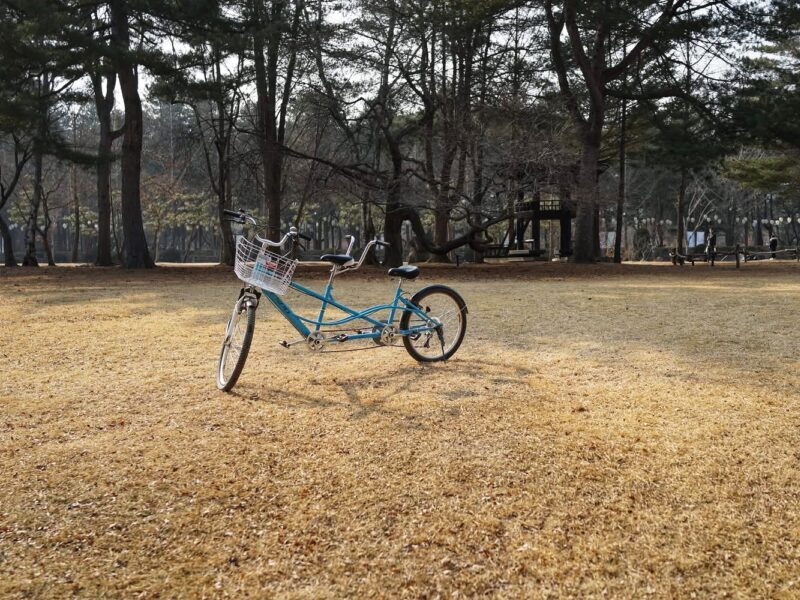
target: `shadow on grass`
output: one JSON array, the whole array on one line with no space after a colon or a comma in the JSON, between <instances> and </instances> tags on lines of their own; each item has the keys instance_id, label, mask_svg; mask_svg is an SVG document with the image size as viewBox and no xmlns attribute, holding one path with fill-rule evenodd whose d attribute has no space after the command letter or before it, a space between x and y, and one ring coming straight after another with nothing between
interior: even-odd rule
<instances>
[{"instance_id":1,"label":"shadow on grass","mask_svg":"<svg viewBox=\"0 0 800 600\"><path fill-rule=\"evenodd\" d=\"M248 387L238 387L228 394L238 400L263 401L281 407L309 410L345 410L350 420L362 420L372 416L387 416L397 420L408 429L421 430L426 428L425 423L421 418L433 409L438 410L445 409L444 414L454 417L459 416L459 411L452 408L432 405L435 399L451 401L471 396L481 389L488 370L496 369L494 364L478 368L470 361L468 371L462 362L456 359L443 364L427 365L411 364L398 366L377 372L368 372L354 376L349 373L336 378L330 383L317 385L310 391L305 379L300 379L296 388L280 388L267 384L250 383ZM427 383L437 383L441 388L453 373L454 367L462 377L468 374L470 384L433 392L425 398L426 402L408 404L394 401L419 394L419 388ZM520 383L517 379L503 377L503 383Z\"/></svg>"},{"instance_id":2,"label":"shadow on grass","mask_svg":"<svg viewBox=\"0 0 800 600\"><path fill-rule=\"evenodd\" d=\"M433 411L447 417L458 418L461 412L456 402L482 396L502 397L503 389L527 386L527 379L539 373L536 368L487 359L462 359L456 358L444 363L400 365L379 371L368 370L354 376L344 363L342 377L336 376L330 383L316 384L310 390L304 376L300 376L296 387L279 388L268 384L249 383L247 387L236 388L230 393L231 397L242 400L261 401L280 407L309 410L333 410L346 411L350 420L361 420L376 416L390 417L400 423L402 427L413 430L427 430L426 417ZM411 397L411 403L402 401Z\"/></svg>"}]
</instances>

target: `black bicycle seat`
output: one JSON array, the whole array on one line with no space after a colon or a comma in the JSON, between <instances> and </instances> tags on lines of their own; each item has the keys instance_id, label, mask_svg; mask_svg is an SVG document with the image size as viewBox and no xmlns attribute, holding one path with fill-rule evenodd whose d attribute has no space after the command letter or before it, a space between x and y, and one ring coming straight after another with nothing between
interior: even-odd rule
<instances>
[{"instance_id":1,"label":"black bicycle seat","mask_svg":"<svg viewBox=\"0 0 800 600\"><path fill-rule=\"evenodd\" d=\"M402 278L409 279L415 279L420 273L419 267L415 266L406 265L399 267L392 268L387 272L391 276L398 276Z\"/></svg>"},{"instance_id":2,"label":"black bicycle seat","mask_svg":"<svg viewBox=\"0 0 800 600\"><path fill-rule=\"evenodd\" d=\"M345 254L325 254L320 257L321 260L325 261L341 266L346 264L354 260L352 256Z\"/></svg>"}]
</instances>

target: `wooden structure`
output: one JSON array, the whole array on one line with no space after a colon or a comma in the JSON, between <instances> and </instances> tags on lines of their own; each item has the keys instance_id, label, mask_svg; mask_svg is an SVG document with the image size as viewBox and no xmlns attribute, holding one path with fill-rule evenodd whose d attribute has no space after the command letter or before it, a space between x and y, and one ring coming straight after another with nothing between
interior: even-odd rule
<instances>
[{"instance_id":1,"label":"wooden structure","mask_svg":"<svg viewBox=\"0 0 800 600\"><path fill-rule=\"evenodd\" d=\"M558 197L550 196L544 199L538 193L536 199L515 203L515 239L512 245L514 250L523 250L525 242L531 245L529 251L530 255L535 256L542 254L542 234L541 225L542 221L558 221L560 226L560 241L558 251L558 255L562 257L570 256L572 252L572 220L575 216L567 203ZM530 224L532 227L531 238L526 240L526 232Z\"/></svg>"},{"instance_id":2,"label":"wooden structure","mask_svg":"<svg viewBox=\"0 0 800 600\"><path fill-rule=\"evenodd\" d=\"M562 257L572 256L572 220L576 217L572 196L579 170L578 163L568 162L557 164L547 164L534 161L510 162L502 173L508 176L509 183L507 189L508 198L506 206L510 216L506 234L501 243L490 247L487 257L538 257L546 255L543 241L542 222L559 222L560 239L552 254ZM604 169L604 164L598 174Z\"/></svg>"}]
</instances>

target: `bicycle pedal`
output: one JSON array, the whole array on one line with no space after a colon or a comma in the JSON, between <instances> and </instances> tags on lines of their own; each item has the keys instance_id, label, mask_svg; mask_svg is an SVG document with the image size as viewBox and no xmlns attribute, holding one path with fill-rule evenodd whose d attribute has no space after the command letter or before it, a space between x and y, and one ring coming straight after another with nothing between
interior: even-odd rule
<instances>
[{"instance_id":1,"label":"bicycle pedal","mask_svg":"<svg viewBox=\"0 0 800 600\"><path fill-rule=\"evenodd\" d=\"M283 347L288 349L297 344L305 342L305 341L306 340L303 339L291 342L290 342L286 340L279 341L279 345Z\"/></svg>"}]
</instances>

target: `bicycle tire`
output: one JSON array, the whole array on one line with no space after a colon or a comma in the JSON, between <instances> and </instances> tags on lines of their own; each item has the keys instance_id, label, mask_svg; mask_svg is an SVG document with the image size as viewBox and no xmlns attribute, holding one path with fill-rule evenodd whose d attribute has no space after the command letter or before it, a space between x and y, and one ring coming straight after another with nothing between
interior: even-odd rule
<instances>
[{"instance_id":1,"label":"bicycle tire","mask_svg":"<svg viewBox=\"0 0 800 600\"><path fill-rule=\"evenodd\" d=\"M421 353L415 344L418 340L409 335L403 335L403 343L410 356L419 362L434 362L445 361L452 357L459 348L462 343L466 333L467 323L467 309L466 304L462 297L453 289L443 285L435 285L426 287L419 291L411 298L411 302L420 307L426 307L425 300L428 299L428 304L432 304L429 299L434 296L442 296L450 298L456 307L452 310L458 314L458 328L454 338L446 350L442 347L442 353L438 355L426 355ZM408 330L413 312L406 310L401 317L400 330ZM444 347L442 331L438 331L440 343ZM427 308L425 312L431 312L431 308ZM429 336L428 343L433 336Z\"/></svg>"},{"instance_id":2,"label":"bicycle tire","mask_svg":"<svg viewBox=\"0 0 800 600\"><path fill-rule=\"evenodd\" d=\"M217 366L217 386L220 390L228 392L235 386L242 371L248 355L255 327L256 307L248 303L239 311L233 313L226 329L226 336L223 342ZM232 328L231 320L246 318L244 335L238 353L229 376L225 376L227 360L233 357L229 357L234 334L237 330L238 323L234 323ZM227 331L232 331L228 335Z\"/></svg>"}]
</instances>

